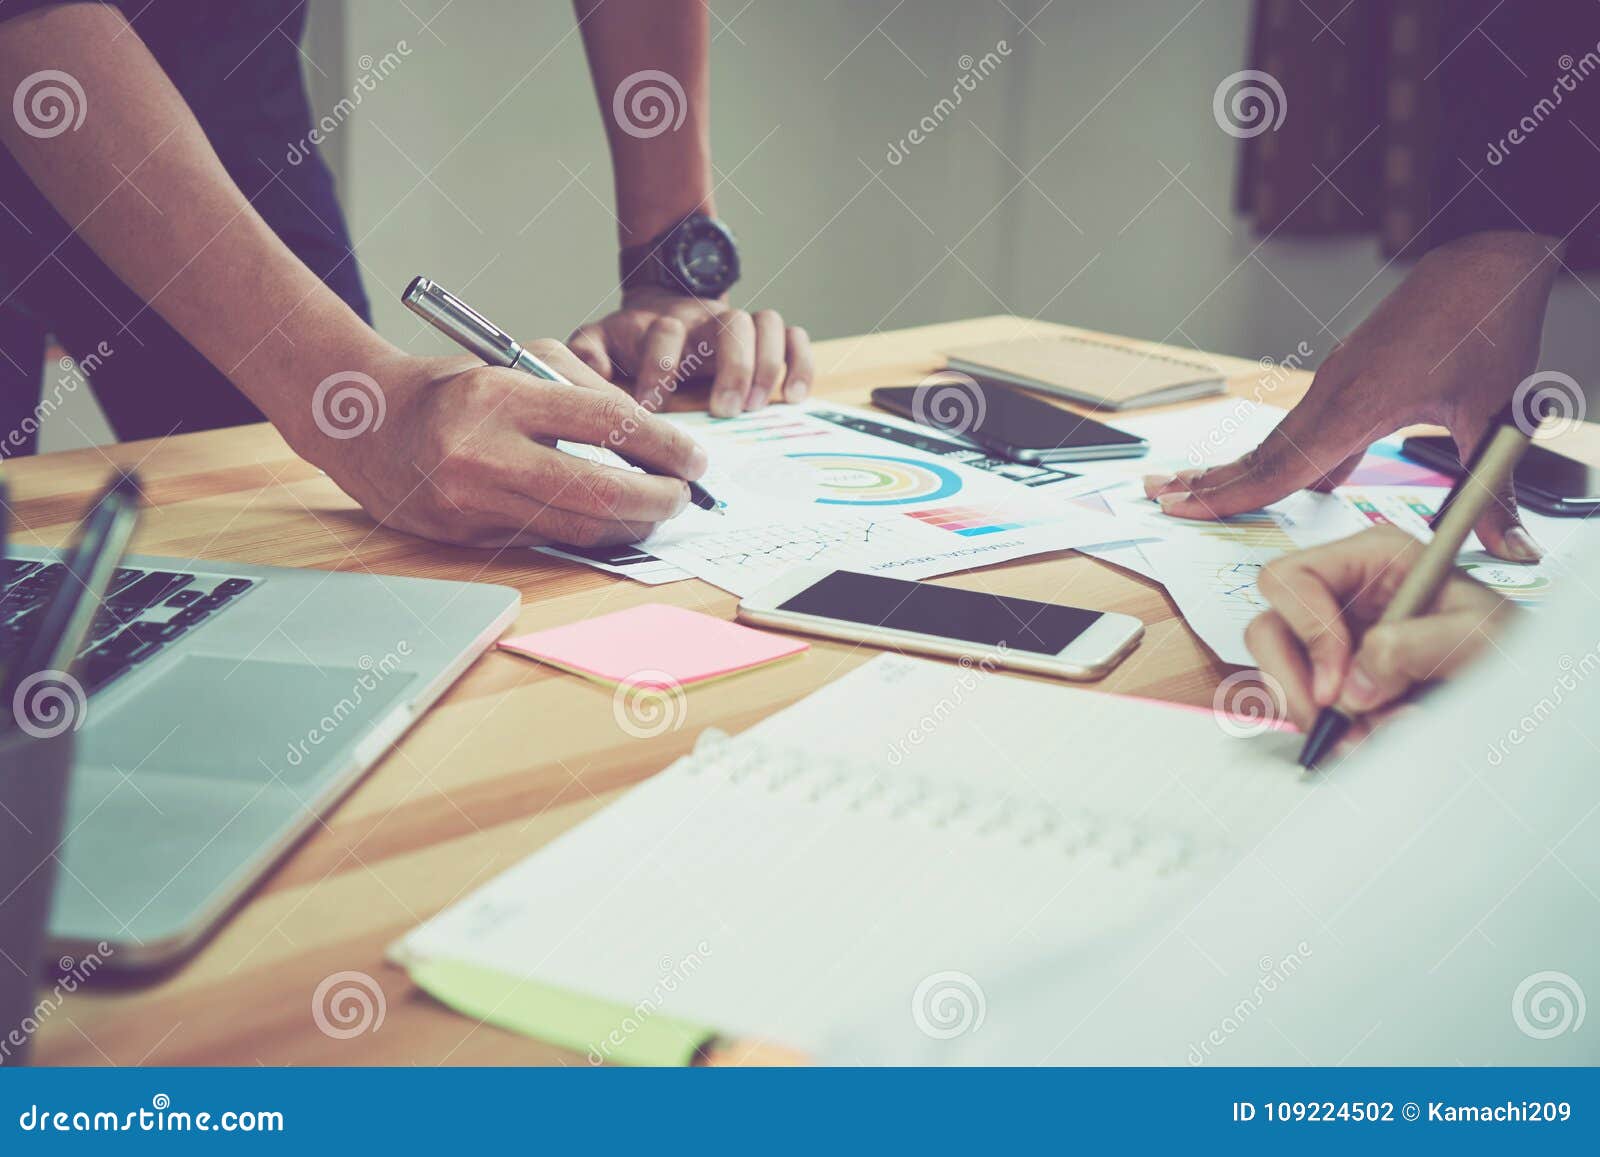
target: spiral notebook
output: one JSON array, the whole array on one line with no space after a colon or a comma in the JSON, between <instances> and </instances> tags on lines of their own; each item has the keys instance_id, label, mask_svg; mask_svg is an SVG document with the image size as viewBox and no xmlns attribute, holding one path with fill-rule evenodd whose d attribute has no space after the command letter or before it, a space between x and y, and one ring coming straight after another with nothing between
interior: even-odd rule
<instances>
[{"instance_id":1,"label":"spiral notebook","mask_svg":"<svg viewBox=\"0 0 1600 1157\"><path fill-rule=\"evenodd\" d=\"M1297 737L1244 719L1032 681L955 665L885 655L735 738L710 739L602 812L411 933L392 950L424 988L472 1016L550 1039L601 1061L679 1063L712 1035L763 1039L810 1052L841 1032L903 1006L938 1030L939 1007L918 1011L912 999L936 977L989 975L1038 951L1094 952L1096 944L1139 930L1227 870L1252 843L1318 789L1293 763Z\"/></svg>"}]
</instances>

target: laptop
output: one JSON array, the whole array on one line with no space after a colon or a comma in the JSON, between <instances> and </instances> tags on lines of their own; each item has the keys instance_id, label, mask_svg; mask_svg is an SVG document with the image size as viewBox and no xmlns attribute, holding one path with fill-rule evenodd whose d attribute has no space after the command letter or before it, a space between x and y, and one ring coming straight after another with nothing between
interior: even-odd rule
<instances>
[{"instance_id":1,"label":"laptop","mask_svg":"<svg viewBox=\"0 0 1600 1157\"><path fill-rule=\"evenodd\" d=\"M501 586L129 555L115 575L69 681L60 684L54 707L41 701L36 727L75 725L77 750L50 929L51 953L80 957L94 949L108 970L135 971L170 964L196 948L242 898L516 617L521 596ZM0 658L16 647L25 620L65 576L59 552L10 544L0 563Z\"/></svg>"}]
</instances>

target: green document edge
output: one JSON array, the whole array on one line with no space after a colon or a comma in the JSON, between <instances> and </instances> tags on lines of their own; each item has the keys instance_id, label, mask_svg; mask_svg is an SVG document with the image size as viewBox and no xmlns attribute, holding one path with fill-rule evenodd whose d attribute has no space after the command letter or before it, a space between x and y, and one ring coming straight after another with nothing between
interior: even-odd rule
<instances>
[{"instance_id":1,"label":"green document edge","mask_svg":"<svg viewBox=\"0 0 1600 1157\"><path fill-rule=\"evenodd\" d=\"M718 1035L715 1031L652 1012L642 1014L635 1008L450 959L429 959L409 962L408 971L413 981L433 998L467 1016L586 1055L591 1062L643 1066L687 1066Z\"/></svg>"}]
</instances>

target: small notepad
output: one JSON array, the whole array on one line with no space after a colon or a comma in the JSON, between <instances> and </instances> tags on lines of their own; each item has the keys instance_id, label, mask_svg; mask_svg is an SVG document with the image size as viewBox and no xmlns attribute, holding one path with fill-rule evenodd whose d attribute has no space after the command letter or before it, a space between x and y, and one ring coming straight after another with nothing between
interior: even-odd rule
<instances>
[{"instance_id":1,"label":"small notepad","mask_svg":"<svg viewBox=\"0 0 1600 1157\"><path fill-rule=\"evenodd\" d=\"M951 370L1063 397L1078 403L1114 411L1176 402L1225 392L1221 374L1215 366L1198 358L1181 358L1160 347L1103 341L1083 335L1061 334L1048 337L995 342L948 352L948 365Z\"/></svg>"},{"instance_id":2,"label":"small notepad","mask_svg":"<svg viewBox=\"0 0 1600 1157\"><path fill-rule=\"evenodd\" d=\"M582 676L610 684L666 689L703 682L793 656L809 648L806 642L761 631L679 607L663 604L645 604L596 618L503 640L501 647Z\"/></svg>"}]
</instances>

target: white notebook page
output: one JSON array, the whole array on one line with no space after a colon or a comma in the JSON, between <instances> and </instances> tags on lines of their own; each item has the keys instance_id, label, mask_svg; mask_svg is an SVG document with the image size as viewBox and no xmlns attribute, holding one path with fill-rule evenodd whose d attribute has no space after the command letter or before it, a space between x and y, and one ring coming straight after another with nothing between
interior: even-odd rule
<instances>
[{"instance_id":1,"label":"white notebook page","mask_svg":"<svg viewBox=\"0 0 1600 1157\"><path fill-rule=\"evenodd\" d=\"M769 720L686 758L414 932L396 948L399 958L449 957L713 1027L811 1050L846 1026L906 1004L933 973L993 971L993 962L1084 951L1137 930L1227 870L1242 850L1321 790L1292 763L1299 736L1270 732L1246 740L1229 735L1209 714L928 661L883 655Z\"/></svg>"}]
</instances>

